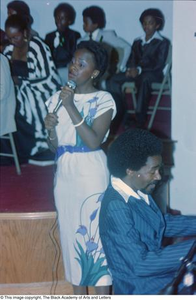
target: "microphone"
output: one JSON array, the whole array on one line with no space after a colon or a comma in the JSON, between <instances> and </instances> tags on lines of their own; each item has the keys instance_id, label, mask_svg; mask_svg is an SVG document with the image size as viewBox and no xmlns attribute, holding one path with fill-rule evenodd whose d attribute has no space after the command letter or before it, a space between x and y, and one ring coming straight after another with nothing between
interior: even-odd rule
<instances>
[{"instance_id":1,"label":"microphone","mask_svg":"<svg viewBox=\"0 0 196 300\"><path fill-rule=\"evenodd\" d=\"M74 81L70 80L65 84L68 86L68 87L74 90L75 90L76 86L76 83ZM61 100L60 96L57 104L53 111L53 113L56 113L58 111L62 104L62 98Z\"/></svg>"}]
</instances>

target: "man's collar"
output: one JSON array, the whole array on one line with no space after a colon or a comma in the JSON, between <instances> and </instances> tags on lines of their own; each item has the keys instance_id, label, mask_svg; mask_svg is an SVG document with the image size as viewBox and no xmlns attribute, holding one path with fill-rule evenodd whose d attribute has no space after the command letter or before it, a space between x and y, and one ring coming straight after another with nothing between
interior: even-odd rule
<instances>
[{"instance_id":1,"label":"man's collar","mask_svg":"<svg viewBox=\"0 0 196 300\"><path fill-rule=\"evenodd\" d=\"M130 187L126 184L119 178L117 178L113 176L111 176L111 183L113 188L124 198L125 202L128 202L129 197L131 196L139 200L143 199L148 205L149 203L148 195L145 194L140 191L137 192L137 193Z\"/></svg>"},{"instance_id":2,"label":"man's collar","mask_svg":"<svg viewBox=\"0 0 196 300\"><path fill-rule=\"evenodd\" d=\"M92 40L96 41L97 39L97 37L99 33L100 29L98 27L92 34Z\"/></svg>"},{"instance_id":3,"label":"man's collar","mask_svg":"<svg viewBox=\"0 0 196 300\"><path fill-rule=\"evenodd\" d=\"M141 38L140 38L142 41L142 45L147 44L148 44L154 39L164 40L163 39L163 38L158 31L155 31L154 35L147 41L145 40L146 36L146 35L141 36Z\"/></svg>"}]
</instances>

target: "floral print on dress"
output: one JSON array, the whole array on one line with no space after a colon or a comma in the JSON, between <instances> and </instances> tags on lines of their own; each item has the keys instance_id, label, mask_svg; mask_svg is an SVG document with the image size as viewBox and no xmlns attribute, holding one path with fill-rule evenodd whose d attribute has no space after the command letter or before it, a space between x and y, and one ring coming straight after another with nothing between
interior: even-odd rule
<instances>
[{"instance_id":1,"label":"floral print on dress","mask_svg":"<svg viewBox=\"0 0 196 300\"><path fill-rule=\"evenodd\" d=\"M87 103L89 103L88 111L86 116L85 117L84 109L84 107L80 113L81 117L84 118L85 118L85 122L90 126L91 126L94 120L94 116L96 115L99 104L98 103L99 98L95 96L93 98L87 101ZM83 146L84 144L81 139L80 137L76 132L76 146Z\"/></svg>"},{"instance_id":2,"label":"floral print on dress","mask_svg":"<svg viewBox=\"0 0 196 300\"><path fill-rule=\"evenodd\" d=\"M103 199L104 193L101 193L92 195L84 200L81 207L80 212L80 221L81 223L76 231L76 235L80 235L76 239L76 244L74 247L77 254L76 259L80 265L81 269L81 279L79 285L84 286L88 285L93 287L103 275L109 275L108 266L107 268L105 256L100 239L99 235L98 226L99 212L102 199ZM83 212L85 212L84 206L88 205L88 201L95 201L96 200L97 208L92 211L88 217L88 220L86 220L86 216L87 215L83 216ZM96 224L94 227L94 222ZM85 224L82 222L86 222Z\"/></svg>"}]
</instances>

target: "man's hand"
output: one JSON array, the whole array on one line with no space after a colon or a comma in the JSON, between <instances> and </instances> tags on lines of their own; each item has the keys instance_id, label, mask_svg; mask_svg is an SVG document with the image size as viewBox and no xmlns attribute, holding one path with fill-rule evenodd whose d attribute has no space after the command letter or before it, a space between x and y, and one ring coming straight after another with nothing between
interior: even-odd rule
<instances>
[{"instance_id":1,"label":"man's hand","mask_svg":"<svg viewBox=\"0 0 196 300\"><path fill-rule=\"evenodd\" d=\"M125 72L126 77L134 78L138 76L139 74L139 72L137 68L127 68L126 74Z\"/></svg>"}]
</instances>

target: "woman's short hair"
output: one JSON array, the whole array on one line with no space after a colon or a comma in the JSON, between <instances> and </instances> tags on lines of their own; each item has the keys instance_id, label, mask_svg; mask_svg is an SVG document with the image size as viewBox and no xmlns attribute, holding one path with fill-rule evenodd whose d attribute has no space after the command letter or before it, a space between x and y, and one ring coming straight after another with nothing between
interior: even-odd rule
<instances>
[{"instance_id":1,"label":"woman's short hair","mask_svg":"<svg viewBox=\"0 0 196 300\"><path fill-rule=\"evenodd\" d=\"M105 13L103 9L97 6L90 6L83 10L83 17L88 17L92 20L93 24L98 24L98 28L104 28L106 25L106 20Z\"/></svg>"},{"instance_id":2,"label":"woman's short hair","mask_svg":"<svg viewBox=\"0 0 196 300\"><path fill-rule=\"evenodd\" d=\"M126 174L126 169L128 168L134 171L138 171L146 164L148 157L157 155L161 155L162 151L162 143L160 139L150 132L146 130L140 129L131 129L126 131L117 138L111 145L108 150L107 156L108 162L108 168L111 174L116 177L123 178Z\"/></svg>"},{"instance_id":3,"label":"woman's short hair","mask_svg":"<svg viewBox=\"0 0 196 300\"><path fill-rule=\"evenodd\" d=\"M16 1L12 1L8 3L7 8L7 9L11 9L15 11L16 11L16 13L22 16L24 17L22 18L26 18L29 24L29 26L32 25L33 21L33 19L30 13L30 9L26 2L22 1L20 1L14 0Z\"/></svg>"},{"instance_id":4,"label":"woman's short hair","mask_svg":"<svg viewBox=\"0 0 196 300\"><path fill-rule=\"evenodd\" d=\"M100 71L100 72L96 79L100 78L104 73L105 72L108 65L108 55L106 50L102 44L98 42L92 40L88 41L83 41L78 44L77 49L86 49L92 53L93 53L95 59L96 69Z\"/></svg>"},{"instance_id":5,"label":"woman's short hair","mask_svg":"<svg viewBox=\"0 0 196 300\"><path fill-rule=\"evenodd\" d=\"M12 15L8 17L5 23L5 28L13 27L18 29L20 32L24 32L25 30L29 30L29 26L27 21L25 17L24 19L21 15L15 14L16 15Z\"/></svg>"},{"instance_id":6,"label":"woman's short hair","mask_svg":"<svg viewBox=\"0 0 196 300\"><path fill-rule=\"evenodd\" d=\"M162 30L164 26L165 20L163 13L158 9L151 8L149 9L145 9L147 10L143 11L139 19L141 23L142 24L143 24L144 18L147 16L152 16L155 20L157 25L159 25L159 26L158 30Z\"/></svg>"},{"instance_id":7,"label":"woman's short hair","mask_svg":"<svg viewBox=\"0 0 196 300\"><path fill-rule=\"evenodd\" d=\"M57 13L62 12L64 12L67 16L70 22L70 25L74 24L76 16L76 12L74 8L71 5L67 3L60 3L54 10L54 17L56 17Z\"/></svg>"}]
</instances>

